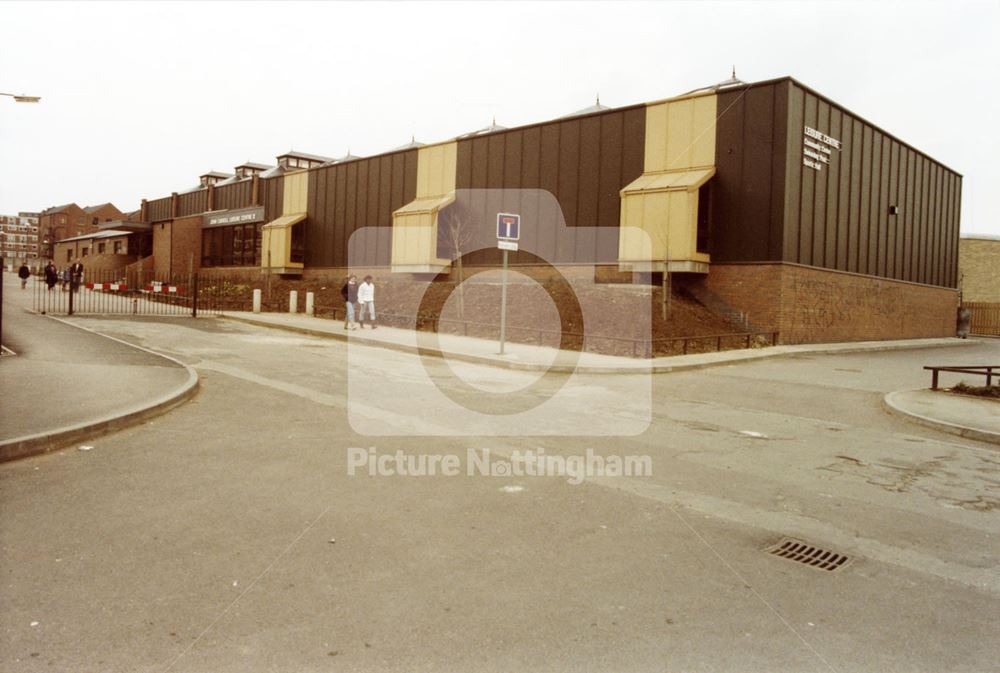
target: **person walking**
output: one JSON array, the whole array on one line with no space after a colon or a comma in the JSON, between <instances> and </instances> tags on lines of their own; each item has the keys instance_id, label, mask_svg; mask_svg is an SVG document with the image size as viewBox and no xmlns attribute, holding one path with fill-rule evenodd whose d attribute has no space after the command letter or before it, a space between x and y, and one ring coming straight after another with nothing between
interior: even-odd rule
<instances>
[{"instance_id":1,"label":"person walking","mask_svg":"<svg viewBox=\"0 0 1000 673\"><path fill-rule=\"evenodd\" d=\"M70 272L71 292L78 292L81 283L83 279L84 268L81 262L77 260L70 268Z\"/></svg>"},{"instance_id":2,"label":"person walking","mask_svg":"<svg viewBox=\"0 0 1000 673\"><path fill-rule=\"evenodd\" d=\"M372 329L377 329L375 310L375 289L372 275L366 275L358 290L358 301L360 305L360 316L359 318L362 329L364 327L366 312L370 317L370 321Z\"/></svg>"},{"instance_id":3,"label":"person walking","mask_svg":"<svg viewBox=\"0 0 1000 673\"><path fill-rule=\"evenodd\" d=\"M358 286L356 276L352 274L347 279L341 290L341 294L345 302L345 315L344 330L357 329L357 324L355 321L355 305L358 300Z\"/></svg>"},{"instance_id":4,"label":"person walking","mask_svg":"<svg viewBox=\"0 0 1000 673\"><path fill-rule=\"evenodd\" d=\"M70 267L66 267L62 270L61 277L61 287L62 291L67 291L70 286L71 274Z\"/></svg>"},{"instance_id":5,"label":"person walking","mask_svg":"<svg viewBox=\"0 0 1000 673\"><path fill-rule=\"evenodd\" d=\"M27 262L23 262L18 271L18 276L21 281L21 288L22 290L26 288L27 281L30 277L31 273L30 269L26 263Z\"/></svg>"},{"instance_id":6,"label":"person walking","mask_svg":"<svg viewBox=\"0 0 1000 673\"><path fill-rule=\"evenodd\" d=\"M59 275L53 262L51 260L46 266L44 270L44 279L49 291L53 290L59 279Z\"/></svg>"}]
</instances>

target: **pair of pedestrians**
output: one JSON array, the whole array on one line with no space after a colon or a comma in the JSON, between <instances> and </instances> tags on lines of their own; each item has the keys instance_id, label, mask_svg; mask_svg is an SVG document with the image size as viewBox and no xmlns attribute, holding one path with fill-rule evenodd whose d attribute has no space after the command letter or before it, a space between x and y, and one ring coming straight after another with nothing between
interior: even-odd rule
<instances>
[{"instance_id":1,"label":"pair of pedestrians","mask_svg":"<svg viewBox=\"0 0 1000 673\"><path fill-rule=\"evenodd\" d=\"M364 280L359 286L356 276L351 274L341 289L342 296L345 302L345 318L344 329L358 329L359 322L355 322L355 304L360 312L359 320L360 326L364 326L366 314L368 314L372 330L377 328L374 303L375 295L375 289L372 275L365 276Z\"/></svg>"}]
</instances>

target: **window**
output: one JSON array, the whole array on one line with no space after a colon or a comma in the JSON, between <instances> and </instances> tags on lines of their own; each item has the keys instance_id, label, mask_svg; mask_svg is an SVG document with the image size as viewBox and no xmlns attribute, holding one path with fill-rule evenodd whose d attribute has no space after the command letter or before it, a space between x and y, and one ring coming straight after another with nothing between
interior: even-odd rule
<instances>
[{"instance_id":1,"label":"window","mask_svg":"<svg viewBox=\"0 0 1000 673\"><path fill-rule=\"evenodd\" d=\"M64 216L60 216L59 219L59 223L61 224L65 224L66 222L66 217Z\"/></svg>"},{"instance_id":2,"label":"window","mask_svg":"<svg viewBox=\"0 0 1000 673\"><path fill-rule=\"evenodd\" d=\"M98 244L97 254L104 254L106 249L106 244L102 242Z\"/></svg>"},{"instance_id":3,"label":"window","mask_svg":"<svg viewBox=\"0 0 1000 673\"><path fill-rule=\"evenodd\" d=\"M117 254L122 254L122 241L115 241L114 244L114 254L119 255Z\"/></svg>"},{"instance_id":4,"label":"window","mask_svg":"<svg viewBox=\"0 0 1000 673\"><path fill-rule=\"evenodd\" d=\"M92 225L97 225L99 222L99 218L97 217L93 217L92 220Z\"/></svg>"},{"instance_id":5,"label":"window","mask_svg":"<svg viewBox=\"0 0 1000 673\"><path fill-rule=\"evenodd\" d=\"M261 235L263 223L255 224L211 228L203 231L202 246L202 266L260 266Z\"/></svg>"},{"instance_id":6,"label":"window","mask_svg":"<svg viewBox=\"0 0 1000 673\"><path fill-rule=\"evenodd\" d=\"M89 252L89 248L87 247L83 247L81 257L87 257Z\"/></svg>"},{"instance_id":7,"label":"window","mask_svg":"<svg viewBox=\"0 0 1000 673\"><path fill-rule=\"evenodd\" d=\"M69 262L72 260L72 251L73 250L69 249L66 252L66 261Z\"/></svg>"}]
</instances>

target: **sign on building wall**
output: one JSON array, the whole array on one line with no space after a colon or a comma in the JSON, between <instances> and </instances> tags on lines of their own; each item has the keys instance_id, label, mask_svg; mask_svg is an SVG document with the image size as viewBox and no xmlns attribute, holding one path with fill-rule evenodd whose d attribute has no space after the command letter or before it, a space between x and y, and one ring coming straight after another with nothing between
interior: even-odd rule
<instances>
[{"instance_id":1,"label":"sign on building wall","mask_svg":"<svg viewBox=\"0 0 1000 673\"><path fill-rule=\"evenodd\" d=\"M833 149L841 151L841 142L809 126L805 126L803 142L803 165L821 172L825 165L829 165Z\"/></svg>"},{"instance_id":2,"label":"sign on building wall","mask_svg":"<svg viewBox=\"0 0 1000 673\"><path fill-rule=\"evenodd\" d=\"M203 228L208 228L260 222L264 220L264 209L262 206L215 212L204 215Z\"/></svg>"}]
</instances>

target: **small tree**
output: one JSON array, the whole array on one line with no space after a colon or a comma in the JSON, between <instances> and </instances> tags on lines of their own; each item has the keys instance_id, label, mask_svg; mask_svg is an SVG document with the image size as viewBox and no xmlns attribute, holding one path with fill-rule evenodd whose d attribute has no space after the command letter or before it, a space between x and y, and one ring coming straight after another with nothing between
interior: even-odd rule
<instances>
[{"instance_id":1,"label":"small tree","mask_svg":"<svg viewBox=\"0 0 1000 673\"><path fill-rule=\"evenodd\" d=\"M474 229L469 217L452 208L447 212L441 224L440 235L443 239L454 262L454 267L458 278L456 278L459 304L459 316L464 319L464 282L463 256L467 247L474 237Z\"/></svg>"}]
</instances>

